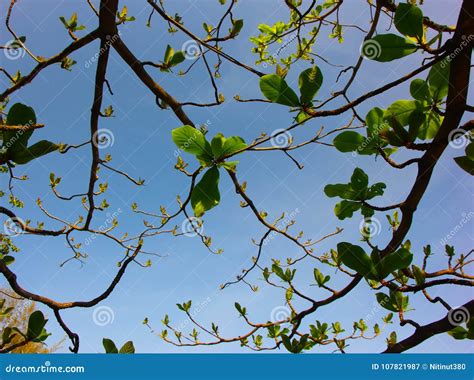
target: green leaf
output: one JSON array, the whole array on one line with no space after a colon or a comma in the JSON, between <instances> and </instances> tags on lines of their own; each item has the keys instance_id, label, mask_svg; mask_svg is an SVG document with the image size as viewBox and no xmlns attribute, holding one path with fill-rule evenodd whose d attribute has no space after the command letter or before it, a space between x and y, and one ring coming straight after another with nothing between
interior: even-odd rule
<instances>
[{"instance_id":1,"label":"green leaf","mask_svg":"<svg viewBox=\"0 0 474 380\"><path fill-rule=\"evenodd\" d=\"M189 302L185 302L182 304L176 304L178 308L182 311L187 312L189 311L192 305L192 300L187 301Z\"/></svg>"},{"instance_id":2,"label":"green leaf","mask_svg":"<svg viewBox=\"0 0 474 380\"><path fill-rule=\"evenodd\" d=\"M470 142L472 143L469 143L465 150L466 156L471 159L474 159L474 142Z\"/></svg>"},{"instance_id":3,"label":"green leaf","mask_svg":"<svg viewBox=\"0 0 474 380\"><path fill-rule=\"evenodd\" d=\"M44 318L44 316L42 312L38 310L36 310L30 315L28 323L27 333L27 337L31 340L35 340L41 336L44 332L44 328L48 320Z\"/></svg>"},{"instance_id":4,"label":"green leaf","mask_svg":"<svg viewBox=\"0 0 474 380\"><path fill-rule=\"evenodd\" d=\"M411 263L413 259L413 254L406 249L402 248L397 251L390 254L381 259L380 262L376 265L376 269L381 279L385 278L391 273L401 269L407 268Z\"/></svg>"},{"instance_id":5,"label":"green leaf","mask_svg":"<svg viewBox=\"0 0 474 380\"><path fill-rule=\"evenodd\" d=\"M188 125L183 126L172 130L172 138L174 142L178 147L180 149L188 153L198 156L204 157L210 160L212 159L212 150L210 145L201 131Z\"/></svg>"},{"instance_id":6,"label":"green leaf","mask_svg":"<svg viewBox=\"0 0 474 380\"><path fill-rule=\"evenodd\" d=\"M126 6L124 6L121 11L118 12L118 16L122 18L125 18L127 16L128 12L128 7Z\"/></svg>"},{"instance_id":7,"label":"green leaf","mask_svg":"<svg viewBox=\"0 0 474 380\"><path fill-rule=\"evenodd\" d=\"M334 146L341 152L350 152L360 150L360 147L363 146L365 139L362 135L354 131L344 131L336 137L333 141Z\"/></svg>"},{"instance_id":8,"label":"green leaf","mask_svg":"<svg viewBox=\"0 0 474 380\"><path fill-rule=\"evenodd\" d=\"M167 65L169 65L172 58L174 54L174 49L169 45L167 45L164 56L163 62Z\"/></svg>"},{"instance_id":9,"label":"green leaf","mask_svg":"<svg viewBox=\"0 0 474 380\"><path fill-rule=\"evenodd\" d=\"M387 62L398 59L411 54L417 50L417 46L407 39L394 34L384 34L382 35L378 35L369 40L365 41L362 50L362 54L367 58L380 62Z\"/></svg>"},{"instance_id":10,"label":"green leaf","mask_svg":"<svg viewBox=\"0 0 474 380\"><path fill-rule=\"evenodd\" d=\"M443 121L444 117L440 115L436 112L432 110L428 111L430 112L425 113L425 121L421 127L419 131L418 136L421 140L431 139L435 137Z\"/></svg>"},{"instance_id":11,"label":"green leaf","mask_svg":"<svg viewBox=\"0 0 474 380\"><path fill-rule=\"evenodd\" d=\"M2 260L7 266L12 264L15 260L15 258L13 256L7 255L3 257Z\"/></svg>"},{"instance_id":12,"label":"green leaf","mask_svg":"<svg viewBox=\"0 0 474 380\"><path fill-rule=\"evenodd\" d=\"M445 58L439 62L434 65L430 70L427 81L428 80L430 91L435 102L439 101L443 99L447 96L449 88L450 61Z\"/></svg>"},{"instance_id":13,"label":"green leaf","mask_svg":"<svg viewBox=\"0 0 474 380\"><path fill-rule=\"evenodd\" d=\"M410 93L414 99L422 101L429 100L430 98L430 90L428 84L425 80L421 79L414 79L410 84Z\"/></svg>"},{"instance_id":14,"label":"green leaf","mask_svg":"<svg viewBox=\"0 0 474 380\"><path fill-rule=\"evenodd\" d=\"M365 119L367 127L367 136L374 139L374 136L378 136L382 130L387 129L387 126L384 117L384 110L377 107L373 107L367 114Z\"/></svg>"},{"instance_id":15,"label":"green leaf","mask_svg":"<svg viewBox=\"0 0 474 380\"><path fill-rule=\"evenodd\" d=\"M118 350L115 344L112 340L107 338L103 338L103 341L102 341L104 349L107 354L114 354L118 353Z\"/></svg>"},{"instance_id":16,"label":"green leaf","mask_svg":"<svg viewBox=\"0 0 474 380\"><path fill-rule=\"evenodd\" d=\"M388 119L391 129L385 133L385 135L390 143L395 146L402 146L406 144L409 140L409 134L408 132L395 116L389 116ZM414 111L407 115L409 121Z\"/></svg>"},{"instance_id":17,"label":"green leaf","mask_svg":"<svg viewBox=\"0 0 474 380\"><path fill-rule=\"evenodd\" d=\"M78 18L77 13L73 13L69 21L69 26L74 28L75 27L77 26L77 22Z\"/></svg>"},{"instance_id":18,"label":"green leaf","mask_svg":"<svg viewBox=\"0 0 474 380\"><path fill-rule=\"evenodd\" d=\"M373 263L369 257L361 247L346 242L342 242L337 245L338 256L344 265L354 270L361 275L365 277L371 278L374 272Z\"/></svg>"},{"instance_id":19,"label":"green leaf","mask_svg":"<svg viewBox=\"0 0 474 380\"><path fill-rule=\"evenodd\" d=\"M285 298L287 302L292 300L294 292L293 294L293 288L289 287L286 291L285 294Z\"/></svg>"},{"instance_id":20,"label":"green leaf","mask_svg":"<svg viewBox=\"0 0 474 380\"><path fill-rule=\"evenodd\" d=\"M367 133L367 137L360 147L358 148L357 153L363 155L367 155L378 154L378 148L382 148L386 146L386 142L381 138L387 131L389 129L389 125L384 118L385 111L377 107L373 107L367 114L365 120L367 128L366 135Z\"/></svg>"},{"instance_id":21,"label":"green leaf","mask_svg":"<svg viewBox=\"0 0 474 380\"><path fill-rule=\"evenodd\" d=\"M222 167L233 172L237 171L236 170L236 167L239 162L240 161L224 161L226 162L222 163Z\"/></svg>"},{"instance_id":22,"label":"green leaf","mask_svg":"<svg viewBox=\"0 0 474 380\"><path fill-rule=\"evenodd\" d=\"M361 213L364 217L365 218L369 218L373 216L375 212L373 209L364 205L362 205L361 208Z\"/></svg>"},{"instance_id":23,"label":"green leaf","mask_svg":"<svg viewBox=\"0 0 474 380\"><path fill-rule=\"evenodd\" d=\"M394 18L394 23L398 31L407 37L411 37L416 38L417 42L422 42L424 34L423 23L423 14L422 10L415 5L410 4L406 3L399 3L396 10Z\"/></svg>"},{"instance_id":24,"label":"green leaf","mask_svg":"<svg viewBox=\"0 0 474 380\"><path fill-rule=\"evenodd\" d=\"M355 198L357 194L352 188L350 184L329 184L324 187L324 192L329 198L335 197L339 197L343 199L355 200Z\"/></svg>"},{"instance_id":25,"label":"green leaf","mask_svg":"<svg viewBox=\"0 0 474 380\"><path fill-rule=\"evenodd\" d=\"M375 324L373 328L374 328L374 333L377 335L379 335L381 331L379 325L377 324Z\"/></svg>"},{"instance_id":26,"label":"green leaf","mask_svg":"<svg viewBox=\"0 0 474 380\"><path fill-rule=\"evenodd\" d=\"M467 156L462 156L460 157L455 157L454 159L458 166L471 175L474 175L474 160L469 159Z\"/></svg>"},{"instance_id":27,"label":"green leaf","mask_svg":"<svg viewBox=\"0 0 474 380\"><path fill-rule=\"evenodd\" d=\"M13 151L11 158L15 163L20 164L25 164L29 162L34 159L38 158L47 154L55 151L59 149L59 145L58 145L46 140L42 140L25 149Z\"/></svg>"},{"instance_id":28,"label":"green leaf","mask_svg":"<svg viewBox=\"0 0 474 380\"><path fill-rule=\"evenodd\" d=\"M200 217L207 211L211 209L217 205L220 201L220 195L218 187L219 179L219 171L217 167L212 167L205 173L199 183L195 187L192 192L191 199L191 204L194 211L195 216Z\"/></svg>"},{"instance_id":29,"label":"green leaf","mask_svg":"<svg viewBox=\"0 0 474 380\"><path fill-rule=\"evenodd\" d=\"M217 160L223 157L229 156L243 149L247 146L245 142L241 137L237 136L232 136L226 139L221 133L217 133L211 142L211 146L214 157Z\"/></svg>"},{"instance_id":30,"label":"green leaf","mask_svg":"<svg viewBox=\"0 0 474 380\"><path fill-rule=\"evenodd\" d=\"M405 311L408 309L409 303L409 298L408 296L404 296L402 292L389 290L389 292L392 305L397 308L397 310Z\"/></svg>"},{"instance_id":31,"label":"green leaf","mask_svg":"<svg viewBox=\"0 0 474 380\"><path fill-rule=\"evenodd\" d=\"M414 265L412 265L412 272L417 284L420 285L424 284L425 282L425 276L422 270L418 266Z\"/></svg>"},{"instance_id":32,"label":"green leaf","mask_svg":"<svg viewBox=\"0 0 474 380\"><path fill-rule=\"evenodd\" d=\"M416 100L398 100L391 104L387 109L384 115L385 119L390 122L394 119L399 122L403 126L407 126L409 123L411 113L416 110L424 110L422 103ZM392 126L393 127L392 123L390 123Z\"/></svg>"},{"instance_id":33,"label":"green leaf","mask_svg":"<svg viewBox=\"0 0 474 380\"><path fill-rule=\"evenodd\" d=\"M359 192L366 190L368 186L368 176L363 170L359 168L355 168L355 169L351 177L351 184L352 188Z\"/></svg>"},{"instance_id":34,"label":"green leaf","mask_svg":"<svg viewBox=\"0 0 474 380\"><path fill-rule=\"evenodd\" d=\"M172 57L169 62L169 66L172 67L177 65L185 60L185 54L181 51L177 51Z\"/></svg>"},{"instance_id":35,"label":"green leaf","mask_svg":"<svg viewBox=\"0 0 474 380\"><path fill-rule=\"evenodd\" d=\"M307 104L311 103L321 86L323 82L323 76L321 70L316 66L312 66L314 67L305 70L300 74L298 83L299 85L301 95L300 100L302 104Z\"/></svg>"},{"instance_id":36,"label":"green leaf","mask_svg":"<svg viewBox=\"0 0 474 380\"><path fill-rule=\"evenodd\" d=\"M222 152L220 156L228 156L233 154L247 147L247 145L243 139L241 137L237 136L231 136L225 140L223 147ZM219 158L219 155L218 157L215 158Z\"/></svg>"},{"instance_id":37,"label":"green leaf","mask_svg":"<svg viewBox=\"0 0 474 380\"><path fill-rule=\"evenodd\" d=\"M283 271L281 267L275 264L273 264L272 267L272 272L274 273L284 281L287 281L287 279L284 272Z\"/></svg>"},{"instance_id":38,"label":"green leaf","mask_svg":"<svg viewBox=\"0 0 474 380\"><path fill-rule=\"evenodd\" d=\"M361 207L362 206L361 202L357 202L344 200L335 205L334 212L337 217L341 220L352 217L354 212L358 211Z\"/></svg>"},{"instance_id":39,"label":"green leaf","mask_svg":"<svg viewBox=\"0 0 474 380\"><path fill-rule=\"evenodd\" d=\"M361 169L356 167L351 177L351 182L348 184L329 184L325 186L324 191L328 197L338 197L349 200L357 201L368 200L378 196L382 195L386 186L384 183L377 183L369 187L368 187L368 175Z\"/></svg>"},{"instance_id":40,"label":"green leaf","mask_svg":"<svg viewBox=\"0 0 474 380\"><path fill-rule=\"evenodd\" d=\"M9 111L6 118L6 124L12 126L12 125L23 126L33 125L36 124L36 116L33 108L20 103L16 103L10 107ZM20 150L26 148L29 139L33 133L34 129L28 129L21 132L15 131L3 131L3 143L4 147L8 143L10 147L9 149L16 150Z\"/></svg>"},{"instance_id":41,"label":"green leaf","mask_svg":"<svg viewBox=\"0 0 474 380\"><path fill-rule=\"evenodd\" d=\"M387 339L386 339L388 346L392 346L396 344L397 342L397 335L395 331L392 331Z\"/></svg>"},{"instance_id":42,"label":"green leaf","mask_svg":"<svg viewBox=\"0 0 474 380\"><path fill-rule=\"evenodd\" d=\"M307 343L308 335L303 335L299 341L295 338L292 340L285 334L281 334L282 343L289 352L296 354L301 352L305 347Z\"/></svg>"},{"instance_id":43,"label":"green leaf","mask_svg":"<svg viewBox=\"0 0 474 380\"><path fill-rule=\"evenodd\" d=\"M330 280L330 276L326 276L322 273L320 272L318 268L314 268L313 272L315 280L318 286L321 287Z\"/></svg>"},{"instance_id":44,"label":"green leaf","mask_svg":"<svg viewBox=\"0 0 474 380\"><path fill-rule=\"evenodd\" d=\"M211 147L214 157L217 158L221 156L223 151L223 147L226 140L226 139L222 133L219 133L215 135L211 141Z\"/></svg>"},{"instance_id":45,"label":"green leaf","mask_svg":"<svg viewBox=\"0 0 474 380\"><path fill-rule=\"evenodd\" d=\"M127 341L120 349L118 353L121 354L131 354L135 353L135 349L134 345L132 341Z\"/></svg>"},{"instance_id":46,"label":"green leaf","mask_svg":"<svg viewBox=\"0 0 474 380\"><path fill-rule=\"evenodd\" d=\"M289 69L288 67L283 67L279 64L277 64L275 73L282 78L285 78L288 73Z\"/></svg>"},{"instance_id":47,"label":"green leaf","mask_svg":"<svg viewBox=\"0 0 474 380\"><path fill-rule=\"evenodd\" d=\"M2 335L2 344L5 345L9 344L11 341L15 336L16 335L11 327L8 326L4 328Z\"/></svg>"},{"instance_id":48,"label":"green leaf","mask_svg":"<svg viewBox=\"0 0 474 380\"><path fill-rule=\"evenodd\" d=\"M246 314L246 308L241 306L239 303L235 302L234 305L236 309L239 313L240 314L243 316L247 315Z\"/></svg>"},{"instance_id":49,"label":"green leaf","mask_svg":"<svg viewBox=\"0 0 474 380\"><path fill-rule=\"evenodd\" d=\"M378 303L384 308L390 311L398 313L399 310L398 309L395 304L394 306L390 297L383 293L376 293L376 298Z\"/></svg>"},{"instance_id":50,"label":"green leaf","mask_svg":"<svg viewBox=\"0 0 474 380\"><path fill-rule=\"evenodd\" d=\"M304 122L311 116L309 115L303 111L302 111L298 113L294 120L295 120L296 123L304 124Z\"/></svg>"},{"instance_id":51,"label":"green leaf","mask_svg":"<svg viewBox=\"0 0 474 380\"><path fill-rule=\"evenodd\" d=\"M280 104L292 107L296 107L300 105L299 100L296 94L281 77L276 74L270 74L264 76L260 78L260 87L261 91L266 98L271 101Z\"/></svg>"},{"instance_id":52,"label":"green leaf","mask_svg":"<svg viewBox=\"0 0 474 380\"><path fill-rule=\"evenodd\" d=\"M60 20L67 29L69 29L69 25L64 16L62 16L58 18L60 19Z\"/></svg>"},{"instance_id":53,"label":"green leaf","mask_svg":"<svg viewBox=\"0 0 474 380\"><path fill-rule=\"evenodd\" d=\"M468 331L461 326L458 326L448 332L448 334L457 340L462 340L467 338L468 332Z\"/></svg>"},{"instance_id":54,"label":"green leaf","mask_svg":"<svg viewBox=\"0 0 474 380\"><path fill-rule=\"evenodd\" d=\"M230 35L234 37L238 35L242 29L244 24L244 23L243 19L238 19L234 21L233 20L232 28L230 31Z\"/></svg>"},{"instance_id":55,"label":"green leaf","mask_svg":"<svg viewBox=\"0 0 474 380\"><path fill-rule=\"evenodd\" d=\"M329 197L340 197L349 200L356 200L358 201L371 199L376 196L382 195L386 186L384 183L377 183L367 188L368 182L368 178L365 172L359 168L356 168L351 177L351 183L347 184L328 184L324 189L325 194Z\"/></svg>"},{"instance_id":56,"label":"green leaf","mask_svg":"<svg viewBox=\"0 0 474 380\"><path fill-rule=\"evenodd\" d=\"M468 328L467 338L471 340L474 340L474 317L471 316L471 317L467 323L466 324L467 330Z\"/></svg>"},{"instance_id":57,"label":"green leaf","mask_svg":"<svg viewBox=\"0 0 474 380\"><path fill-rule=\"evenodd\" d=\"M294 349L290 339L286 334L282 334L281 336L282 342L285 347L289 352L293 352Z\"/></svg>"},{"instance_id":58,"label":"green leaf","mask_svg":"<svg viewBox=\"0 0 474 380\"><path fill-rule=\"evenodd\" d=\"M392 130L386 130L388 131L384 131L383 136L382 134L383 139L387 141L387 142L395 147L400 147L404 145L405 145L405 141Z\"/></svg>"},{"instance_id":59,"label":"green leaf","mask_svg":"<svg viewBox=\"0 0 474 380\"><path fill-rule=\"evenodd\" d=\"M420 130L425 123L426 121L426 114L420 110L414 110L409 117L409 123L408 140L412 142L416 140L420 133Z\"/></svg>"}]
</instances>

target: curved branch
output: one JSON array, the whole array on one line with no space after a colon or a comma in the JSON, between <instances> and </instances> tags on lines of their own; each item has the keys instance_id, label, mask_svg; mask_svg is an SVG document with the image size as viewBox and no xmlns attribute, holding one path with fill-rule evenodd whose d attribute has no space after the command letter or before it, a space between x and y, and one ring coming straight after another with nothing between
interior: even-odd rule
<instances>
[{"instance_id":1,"label":"curved branch","mask_svg":"<svg viewBox=\"0 0 474 380\"><path fill-rule=\"evenodd\" d=\"M136 258L142 246L140 243L134 251L132 255L128 256L121 266L108 288L98 296L91 300L87 301L58 302L52 299L30 292L19 285L16 274L12 272L2 260L0 260L0 273L2 273L13 290L19 295L29 300L36 301L48 306L54 310L58 310L79 307L83 307L85 308L94 306L109 296L115 288L123 276L128 266Z\"/></svg>"},{"instance_id":2,"label":"curved branch","mask_svg":"<svg viewBox=\"0 0 474 380\"><path fill-rule=\"evenodd\" d=\"M470 71L473 42L471 41L467 47L451 61L450 70L450 84L446 104L446 114L438 132L430 147L423 155L418 163L418 173L414 184L401 209L403 216L399 227L395 232L390 242L382 253L383 256L387 255L399 246L407 234L411 226L414 214L429 184L435 165L448 145L449 133L458 127L466 108L470 75ZM471 15L474 14L474 2L466 0L464 0L462 6L457 24L456 32L451 42L451 46L458 46L464 41L463 36L474 34L474 26ZM466 129L474 124L474 120L471 120L462 127Z\"/></svg>"},{"instance_id":3,"label":"curved branch","mask_svg":"<svg viewBox=\"0 0 474 380\"><path fill-rule=\"evenodd\" d=\"M59 63L70 54L75 51L83 47L100 37L99 29L97 29L83 37L72 43L62 51L56 55L48 59L42 61L38 63L32 71L28 74L24 76L19 80L14 85L3 92L0 96L0 102L6 99L10 95L14 92L21 88L32 81L43 69L55 63Z\"/></svg>"},{"instance_id":4,"label":"curved branch","mask_svg":"<svg viewBox=\"0 0 474 380\"><path fill-rule=\"evenodd\" d=\"M457 325L452 323L452 314L456 312L456 310L467 310L469 316L474 315L474 300L471 300L459 308L450 310L445 317L435 322L416 328L414 333L409 337L387 348L383 353L400 353L408 350L416 346L435 335L448 332L456 327Z\"/></svg>"}]
</instances>

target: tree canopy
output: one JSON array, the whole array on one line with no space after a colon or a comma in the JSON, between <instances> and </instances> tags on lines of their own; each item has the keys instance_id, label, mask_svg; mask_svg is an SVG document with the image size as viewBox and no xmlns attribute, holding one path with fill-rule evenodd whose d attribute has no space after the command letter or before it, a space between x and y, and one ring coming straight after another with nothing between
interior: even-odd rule
<instances>
[{"instance_id":1,"label":"tree canopy","mask_svg":"<svg viewBox=\"0 0 474 380\"><path fill-rule=\"evenodd\" d=\"M189 29L186 12L169 12L167 1L146 0L147 14L132 15L125 3L114 0L86 1L91 20L84 20L75 12L57 19L72 42L48 57L37 54L44 48L10 21L22 1L9 0L4 26L12 38L2 48L6 59L2 74L0 133L1 207L4 225L0 238L0 272L15 296L31 300L52 312L49 321L41 310L30 310L28 326L3 327L1 350L7 352L25 345L49 340L48 326L56 322L69 338L71 352L80 352L80 334L63 316L65 310L97 307L111 296L133 267L149 268L158 255L159 239L191 237L212 253L226 255L204 224L234 192L240 201L231 207L244 209L259 226L252 241L255 254L234 279L222 279L222 290L240 285L255 293L262 287L273 288L284 308L265 320L256 320L244 300L235 300L235 311L246 325L244 330L232 337L221 331L219 316L209 325L201 323L193 312L192 299L175 305L189 319L190 331L178 325L166 313L159 328L156 316L144 317L143 324L169 344L182 347L211 346L233 343L255 351L284 349L295 354L327 345L335 351L346 352L353 340L386 339L384 352L395 353L406 351L439 334L449 334L455 340L474 339L473 275L469 274L473 250L459 249L446 240L441 253L411 231L418 222L417 212L436 176L439 163L449 149L457 153L449 162L466 185L474 172L473 120L468 118L474 109L469 99L472 48L474 43L474 2L461 0L456 25L446 25L428 16L430 1L359 0L371 19L349 23L343 16L348 0L282 0L285 17L272 24L259 23L256 30L245 30L247 21L238 5L251 5L251 0L215 0L220 16L212 25L204 21L200 30ZM111 80L113 66L123 64L128 75L144 87L160 113L175 116L165 137L175 144L176 175L186 179L186 189L163 183L177 196L169 206L157 196L155 209L142 208L138 200L112 206L107 199L110 194L128 195L123 186L109 187L109 175L135 187L144 187L148 182L115 164L112 155L104 152L122 132L102 127L114 124L113 98L117 95ZM333 203L335 221L356 221L356 239L347 239L339 227L330 231L316 224L308 231L298 230L298 212L274 212L263 209L251 186L260 178L246 175L250 160L278 153L304 176L315 176L302 164L301 155L309 146L334 151L343 166L349 155L357 162L348 177L335 174L317 190ZM60 300L38 289L31 289L17 261L25 236L47 243L61 238L70 254L60 266L76 262L86 265L88 258L102 253L89 243L96 238L105 239L120 257L108 286L89 299ZM96 70L87 117L86 141L58 141L47 114L22 100L22 92L61 69L72 74L80 68L75 56L93 44L96 52L83 66ZM29 194L34 204L17 195L17 187L31 179L24 173L31 164L53 157L59 161L76 152L86 152L89 170L81 179L81 189L72 188L54 167L49 167L49 195ZM224 109L219 119L240 117L238 113L271 109L289 116L270 132L252 130L252 138L240 130L227 130L202 121L199 111L217 110L232 102L237 114ZM147 34L162 26L170 36L183 36L186 43L159 45L161 60L147 60L148 51L140 52L121 32L129 25L146 25ZM167 88L168 81L186 81L195 70L207 80L202 102L188 101L188 92L176 94ZM384 312L375 322L350 313L355 289L367 292ZM400 201L391 202L389 182L368 175L375 161L383 161L385 178L393 172L409 173L398 189ZM254 98L220 93L223 81L238 78L244 72L259 95ZM354 324L345 326L337 315L330 321L319 319L319 311L342 300ZM382 72L398 73L396 78L374 87L361 73L366 64ZM100 336L106 353L134 353L140 342L127 341L117 345L112 338ZM412 310L430 307L441 316L423 324L410 316ZM124 208L140 220L131 231L121 229ZM268 243L278 237L283 250L291 250L286 260L274 254ZM359 33L357 51L348 48L345 38L349 33ZM239 58L239 47L250 45L254 63ZM468 299L460 306L438 292L448 286L454 299ZM9 69L19 59L30 61L29 71ZM403 98L394 98L391 91L403 85L410 89ZM445 193L430 194L429 202L446 203ZM339 65L340 52L351 55L351 65ZM152 167L163 163L157 160L142 166L154 175ZM147 137L138 125L130 125L142 139ZM404 64L409 57L417 62L415 68ZM382 229L391 231L388 236L377 234ZM161 146L158 140L155 154L159 157ZM132 308L134 300L122 300ZM49 138L38 140L36 136L46 134ZM283 165L278 176L285 178ZM229 226L226 234L237 233ZM305 137L295 138L299 130ZM398 333L390 328L397 323Z\"/></svg>"}]
</instances>

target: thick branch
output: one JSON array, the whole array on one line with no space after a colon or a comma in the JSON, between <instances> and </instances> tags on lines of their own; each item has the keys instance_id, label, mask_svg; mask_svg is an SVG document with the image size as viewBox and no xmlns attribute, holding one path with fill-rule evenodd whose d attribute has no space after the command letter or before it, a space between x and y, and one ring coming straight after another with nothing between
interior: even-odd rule
<instances>
[{"instance_id":1,"label":"thick branch","mask_svg":"<svg viewBox=\"0 0 474 380\"><path fill-rule=\"evenodd\" d=\"M58 302L49 298L30 292L19 285L16 274L12 272L2 260L0 260L0 273L2 273L15 293L27 299L39 302L55 310L65 309L77 307L91 307L96 305L109 296L120 281L124 274L129 264L133 261L140 251L142 246L140 243L132 254L123 262L119 270L109 286L105 291L95 298L89 301Z\"/></svg>"},{"instance_id":2,"label":"thick branch","mask_svg":"<svg viewBox=\"0 0 474 380\"><path fill-rule=\"evenodd\" d=\"M416 346L435 335L448 332L456 327L457 325L452 323L452 316L458 309L470 316L474 315L474 300L471 300L459 308L450 310L450 312L443 318L435 322L416 328L414 333L409 337L387 348L383 353L400 353L408 350Z\"/></svg>"},{"instance_id":3,"label":"thick branch","mask_svg":"<svg viewBox=\"0 0 474 380\"><path fill-rule=\"evenodd\" d=\"M408 233L411 226L414 214L426 190L435 166L444 151L449 143L448 138L450 132L458 127L460 123L466 107L467 101L472 49L473 44L471 41L469 45L451 61L450 68L450 84L446 104L446 113L442 124L430 147L421 158L418 164L418 173L413 187L401 208L403 216L401 223L399 227L394 234L392 239L386 248L382 253L382 256L387 255L399 246ZM464 41L463 36L474 34L474 26L471 15L474 14L474 2L466 0L464 0L459 17L455 34L451 42L451 46L461 46ZM468 124L474 123L474 121L470 121Z\"/></svg>"},{"instance_id":4,"label":"thick branch","mask_svg":"<svg viewBox=\"0 0 474 380\"><path fill-rule=\"evenodd\" d=\"M158 84L154 81L144 68L142 64L128 48L119 37L114 43L113 46L117 52L130 67L134 71L137 76L153 94L171 108L183 124L193 126L194 124L182 109L181 104L168 93Z\"/></svg>"},{"instance_id":5,"label":"thick branch","mask_svg":"<svg viewBox=\"0 0 474 380\"><path fill-rule=\"evenodd\" d=\"M61 62L63 59L73 52L85 46L99 37L100 34L98 28L90 33L83 37L72 43L61 52L58 54L48 59L42 61L38 63L32 71L28 74L24 76L19 80L11 87L4 91L0 96L0 103L4 100L11 94L29 83L45 68L53 64Z\"/></svg>"},{"instance_id":6,"label":"thick branch","mask_svg":"<svg viewBox=\"0 0 474 380\"><path fill-rule=\"evenodd\" d=\"M109 42L110 36L116 32L115 17L118 5L118 0L105 0L101 2L99 14L99 29L101 36L100 52L96 71L94 99L91 111L90 127L92 159L87 197L89 204L89 208L84 227L86 230L89 226L95 209L94 194L94 187L97 180L97 172L100 161L99 152L98 148L99 144L98 127L103 97L103 88L106 78L106 73L109 56L110 48Z\"/></svg>"}]
</instances>

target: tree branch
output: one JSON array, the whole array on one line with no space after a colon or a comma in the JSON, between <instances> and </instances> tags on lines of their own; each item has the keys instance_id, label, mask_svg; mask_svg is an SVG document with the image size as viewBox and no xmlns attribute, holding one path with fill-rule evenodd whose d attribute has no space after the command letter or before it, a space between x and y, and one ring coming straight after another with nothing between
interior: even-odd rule
<instances>
[{"instance_id":1,"label":"tree branch","mask_svg":"<svg viewBox=\"0 0 474 380\"><path fill-rule=\"evenodd\" d=\"M445 317L435 322L416 328L414 333L409 337L387 348L383 353L400 353L408 350L418 345L435 335L447 332L455 328L458 324L454 324L452 315L458 310L465 312L472 317L474 314L474 300L471 300L459 308L450 310Z\"/></svg>"}]
</instances>

